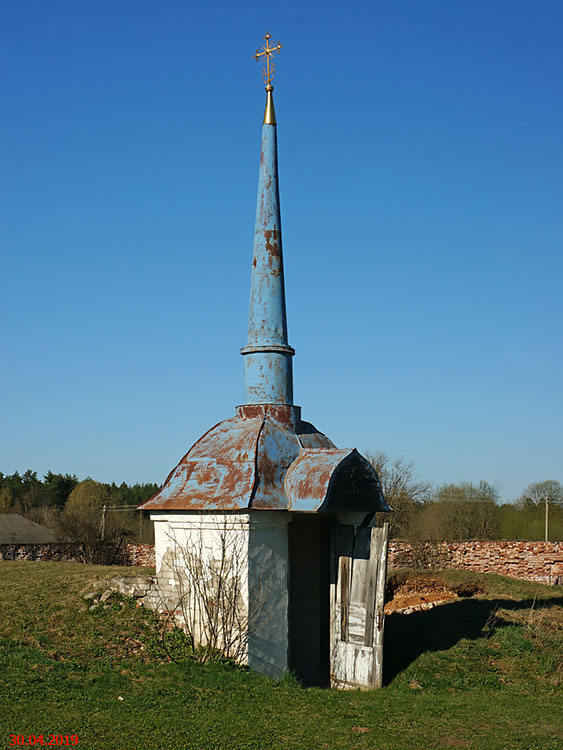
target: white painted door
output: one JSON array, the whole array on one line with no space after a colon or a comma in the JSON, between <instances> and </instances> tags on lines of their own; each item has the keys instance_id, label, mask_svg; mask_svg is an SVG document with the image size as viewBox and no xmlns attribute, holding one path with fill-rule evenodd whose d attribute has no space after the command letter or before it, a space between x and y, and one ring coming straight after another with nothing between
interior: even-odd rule
<instances>
[{"instance_id":1,"label":"white painted door","mask_svg":"<svg viewBox=\"0 0 563 750\"><path fill-rule=\"evenodd\" d=\"M330 625L331 685L337 687L379 688L382 684L384 607L387 559L388 523L380 528L373 528L336 524L331 542L331 564L330 605L331 621Z\"/></svg>"}]
</instances>

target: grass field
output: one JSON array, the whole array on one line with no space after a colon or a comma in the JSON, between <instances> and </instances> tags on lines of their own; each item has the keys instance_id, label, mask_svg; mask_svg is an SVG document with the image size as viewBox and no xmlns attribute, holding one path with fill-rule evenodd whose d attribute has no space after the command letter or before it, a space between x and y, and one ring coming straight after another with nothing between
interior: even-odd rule
<instances>
[{"instance_id":1,"label":"grass field","mask_svg":"<svg viewBox=\"0 0 563 750\"><path fill-rule=\"evenodd\" d=\"M139 748L187 749L370 748L447 748L559 750L563 747L563 590L494 576L447 572L443 575L452 583L473 578L483 584L484 594L409 615L393 614L386 619L385 688L371 692L303 689L289 676L277 682L226 664L168 663L158 651L148 613L129 602L111 599L109 608L89 612L84 593L100 588L101 579L133 572L129 569L94 567L68 563L0 562L0 748L9 747L10 734L25 735L78 735L78 748L129 750Z\"/></svg>"}]
</instances>

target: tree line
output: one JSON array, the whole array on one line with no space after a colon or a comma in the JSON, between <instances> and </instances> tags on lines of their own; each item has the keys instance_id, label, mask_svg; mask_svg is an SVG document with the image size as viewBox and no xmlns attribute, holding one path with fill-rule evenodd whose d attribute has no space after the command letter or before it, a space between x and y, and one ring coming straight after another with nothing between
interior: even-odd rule
<instances>
[{"instance_id":1,"label":"tree line","mask_svg":"<svg viewBox=\"0 0 563 750\"><path fill-rule=\"evenodd\" d=\"M125 541L153 542L155 536L148 514L136 512L135 508L155 494L161 486L152 483L128 485L124 482L120 484L97 482L90 478L80 481L76 475L48 472L41 480L34 471L28 470L22 474L17 471L10 475L0 474L0 513L16 513L49 528L63 540L78 542L84 545L84 554L88 561L94 560L103 548L117 548Z\"/></svg>"},{"instance_id":2,"label":"tree line","mask_svg":"<svg viewBox=\"0 0 563 750\"><path fill-rule=\"evenodd\" d=\"M366 455L378 473L387 502L393 509L386 519L390 524L390 537L414 542L469 540L545 540L545 508L547 499L548 511L548 537L550 541L563 541L563 486L556 480L549 479L530 484L513 503L501 502L498 491L486 481L443 484L435 487L418 479L414 465L403 458L392 458L383 452Z\"/></svg>"},{"instance_id":3,"label":"tree line","mask_svg":"<svg viewBox=\"0 0 563 750\"><path fill-rule=\"evenodd\" d=\"M419 479L413 463L401 458L392 458L382 451L366 455L378 473L391 513L384 515L390 524L390 537L415 542L478 539L498 539L543 540L545 536L545 505L548 501L549 541L563 540L563 487L557 480L546 480L530 484L514 503L502 503L496 489L486 481L445 484L435 487ZM155 538L148 514L136 512L136 507L154 495L161 487L153 483L129 485L97 482L90 478L80 481L76 475L48 472L42 480L31 469L22 474L0 475L0 512L20 514L51 529L63 539L82 543L88 551L86 555L93 560L107 545L117 547L126 540L150 542Z\"/></svg>"}]
</instances>

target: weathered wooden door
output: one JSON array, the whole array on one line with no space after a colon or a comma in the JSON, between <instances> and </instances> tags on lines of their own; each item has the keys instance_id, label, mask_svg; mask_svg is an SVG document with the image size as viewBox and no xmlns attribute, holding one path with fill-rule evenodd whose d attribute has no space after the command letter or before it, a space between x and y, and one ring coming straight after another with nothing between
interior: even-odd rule
<instances>
[{"instance_id":1,"label":"weathered wooden door","mask_svg":"<svg viewBox=\"0 0 563 750\"><path fill-rule=\"evenodd\" d=\"M337 687L377 688L382 686L383 658L384 599L386 579L388 531L388 523L380 528L361 527L337 524L334 528L331 546L330 623L330 665L331 685Z\"/></svg>"}]
</instances>

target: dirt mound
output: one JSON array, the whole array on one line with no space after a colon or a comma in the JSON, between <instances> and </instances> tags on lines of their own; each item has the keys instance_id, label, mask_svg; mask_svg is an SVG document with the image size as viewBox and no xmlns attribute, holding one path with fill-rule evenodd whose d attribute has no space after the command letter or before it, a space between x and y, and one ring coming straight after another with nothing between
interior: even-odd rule
<instances>
[{"instance_id":1,"label":"dirt mound","mask_svg":"<svg viewBox=\"0 0 563 750\"><path fill-rule=\"evenodd\" d=\"M398 612L405 614L426 609L459 597L468 597L483 593L483 587L477 582L470 581L451 586L438 574L417 574L406 572L400 572L390 576L387 582L385 612L387 614Z\"/></svg>"}]
</instances>

